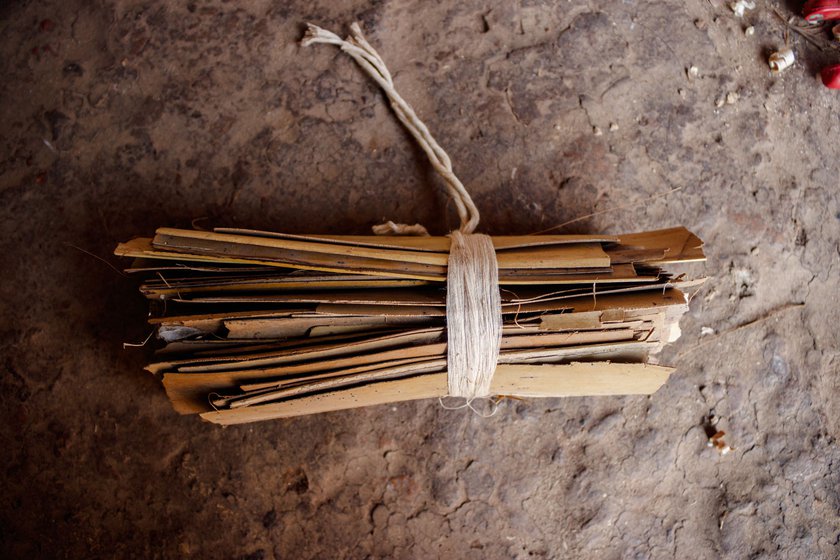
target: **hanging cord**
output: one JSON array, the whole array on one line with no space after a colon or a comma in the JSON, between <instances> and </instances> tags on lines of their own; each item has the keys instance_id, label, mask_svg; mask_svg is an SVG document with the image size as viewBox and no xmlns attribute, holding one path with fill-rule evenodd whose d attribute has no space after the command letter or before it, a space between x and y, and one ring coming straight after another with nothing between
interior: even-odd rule
<instances>
[{"instance_id":1,"label":"hanging cord","mask_svg":"<svg viewBox=\"0 0 840 560\"><path fill-rule=\"evenodd\" d=\"M472 199L464 186L454 173L449 156L432 136L425 124L421 121L412 108L396 91L391 75L381 57L365 39L357 22L350 25L351 35L346 39L312 24L308 24L307 30L301 44L305 46L322 43L335 45L354 59L361 68L383 89L399 119L415 139L426 154L436 172L443 178L448 192L455 204L461 223L459 230L466 235L474 232L480 220L479 212ZM397 232L402 228L417 228L396 223L393 228L383 223L384 228L374 228L374 232L384 231L389 234Z\"/></svg>"}]
</instances>

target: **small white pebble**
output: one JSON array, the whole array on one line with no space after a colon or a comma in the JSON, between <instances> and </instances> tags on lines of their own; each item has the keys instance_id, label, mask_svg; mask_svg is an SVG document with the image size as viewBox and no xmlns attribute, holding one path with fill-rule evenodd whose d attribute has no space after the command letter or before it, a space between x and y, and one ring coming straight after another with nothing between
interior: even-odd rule
<instances>
[{"instance_id":1,"label":"small white pebble","mask_svg":"<svg viewBox=\"0 0 840 560\"><path fill-rule=\"evenodd\" d=\"M794 64L795 60L795 56L793 51L790 47L785 47L779 51L771 54L768 60L768 63L773 74L777 74L785 70Z\"/></svg>"},{"instance_id":2,"label":"small white pebble","mask_svg":"<svg viewBox=\"0 0 840 560\"><path fill-rule=\"evenodd\" d=\"M703 326L701 329L701 336L704 336L713 335L716 333L715 329L711 328L712 327Z\"/></svg>"},{"instance_id":3,"label":"small white pebble","mask_svg":"<svg viewBox=\"0 0 840 560\"><path fill-rule=\"evenodd\" d=\"M745 36L750 37L754 35L755 31L755 30L754 26L748 26L744 31Z\"/></svg>"},{"instance_id":4,"label":"small white pebble","mask_svg":"<svg viewBox=\"0 0 840 560\"><path fill-rule=\"evenodd\" d=\"M739 100L740 96L737 92L729 92L726 96L725 102L729 105L733 105Z\"/></svg>"},{"instance_id":5,"label":"small white pebble","mask_svg":"<svg viewBox=\"0 0 840 560\"><path fill-rule=\"evenodd\" d=\"M699 76L699 68L693 65L688 68L687 73L688 77L691 78L695 78Z\"/></svg>"},{"instance_id":6,"label":"small white pebble","mask_svg":"<svg viewBox=\"0 0 840 560\"><path fill-rule=\"evenodd\" d=\"M613 122L614 123L610 123L609 127L609 131L614 132L619 130L619 126L618 124Z\"/></svg>"},{"instance_id":7,"label":"small white pebble","mask_svg":"<svg viewBox=\"0 0 840 560\"><path fill-rule=\"evenodd\" d=\"M730 3L730 7L737 17L743 17L744 15L745 11L755 9L755 2L751 0L737 0Z\"/></svg>"},{"instance_id":8,"label":"small white pebble","mask_svg":"<svg viewBox=\"0 0 840 560\"><path fill-rule=\"evenodd\" d=\"M603 132L599 127L595 126L593 128L593 134L596 136L602 136L603 134Z\"/></svg>"},{"instance_id":9,"label":"small white pebble","mask_svg":"<svg viewBox=\"0 0 840 560\"><path fill-rule=\"evenodd\" d=\"M725 103L725 99L722 95L715 100L715 107L720 108L724 106Z\"/></svg>"}]
</instances>

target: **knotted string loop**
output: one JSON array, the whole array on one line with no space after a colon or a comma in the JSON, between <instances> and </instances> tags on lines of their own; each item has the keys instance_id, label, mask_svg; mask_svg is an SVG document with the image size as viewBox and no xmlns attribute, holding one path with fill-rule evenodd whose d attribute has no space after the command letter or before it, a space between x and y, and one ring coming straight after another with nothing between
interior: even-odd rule
<instances>
[{"instance_id":1,"label":"knotted string loop","mask_svg":"<svg viewBox=\"0 0 840 560\"><path fill-rule=\"evenodd\" d=\"M443 178L447 190L455 205L461 222L460 231L467 234L475 231L480 219L478 209L464 186L454 173L449 156L437 142L409 104L396 91L391 75L379 54L365 39L358 24L354 22L351 26L351 35L346 39L342 39L337 35L312 24L308 24L308 29L301 43L304 46L321 43L332 44L340 47L342 51L351 56L364 71L382 88L389 100L398 118L424 151L436 172Z\"/></svg>"}]
</instances>

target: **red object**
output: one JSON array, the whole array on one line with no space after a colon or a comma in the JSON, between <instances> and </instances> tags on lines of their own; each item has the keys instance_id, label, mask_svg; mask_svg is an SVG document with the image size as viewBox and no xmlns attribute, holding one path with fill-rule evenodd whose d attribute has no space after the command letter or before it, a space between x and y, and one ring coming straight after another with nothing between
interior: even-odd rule
<instances>
[{"instance_id":1,"label":"red object","mask_svg":"<svg viewBox=\"0 0 840 560\"><path fill-rule=\"evenodd\" d=\"M816 24L823 21L836 20L840 20L840 0L808 0L805 4L803 10L803 16L809 23Z\"/></svg>"},{"instance_id":2,"label":"red object","mask_svg":"<svg viewBox=\"0 0 840 560\"><path fill-rule=\"evenodd\" d=\"M827 67L821 71L821 77L825 86L831 89L840 89L840 65L833 66Z\"/></svg>"}]
</instances>

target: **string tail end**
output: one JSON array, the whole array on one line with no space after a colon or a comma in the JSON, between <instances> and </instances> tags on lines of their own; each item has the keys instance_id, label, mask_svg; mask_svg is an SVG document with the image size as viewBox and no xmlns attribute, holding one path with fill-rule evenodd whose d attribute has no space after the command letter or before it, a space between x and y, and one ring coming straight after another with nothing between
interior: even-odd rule
<instances>
[{"instance_id":1,"label":"string tail end","mask_svg":"<svg viewBox=\"0 0 840 560\"><path fill-rule=\"evenodd\" d=\"M307 47L313 44L327 43L330 44L342 45L343 41L339 36L318 26L311 23L307 23L307 28L301 42L302 46Z\"/></svg>"}]
</instances>

